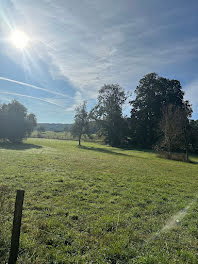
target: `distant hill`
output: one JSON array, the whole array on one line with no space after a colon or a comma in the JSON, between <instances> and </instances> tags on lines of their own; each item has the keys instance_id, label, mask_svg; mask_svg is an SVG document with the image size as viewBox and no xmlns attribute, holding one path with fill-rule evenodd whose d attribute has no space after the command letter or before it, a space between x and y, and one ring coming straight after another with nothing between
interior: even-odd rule
<instances>
[{"instance_id":1,"label":"distant hill","mask_svg":"<svg viewBox=\"0 0 198 264\"><path fill-rule=\"evenodd\" d=\"M61 132L65 131L69 131L72 125L73 124L69 124L53 123L38 123L36 128L35 129L36 131L39 127L43 127L45 130L46 131Z\"/></svg>"}]
</instances>

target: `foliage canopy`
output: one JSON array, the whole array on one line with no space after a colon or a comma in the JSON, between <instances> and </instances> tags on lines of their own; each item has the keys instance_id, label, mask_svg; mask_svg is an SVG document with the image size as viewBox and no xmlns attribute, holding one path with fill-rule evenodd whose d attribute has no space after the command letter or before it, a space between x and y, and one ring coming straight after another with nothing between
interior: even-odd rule
<instances>
[{"instance_id":1,"label":"foliage canopy","mask_svg":"<svg viewBox=\"0 0 198 264\"><path fill-rule=\"evenodd\" d=\"M96 120L100 128L100 132L105 138L106 143L108 143L113 146L119 146L122 142L124 140L125 134L126 123L122 115L122 107L126 100L126 96L124 90L117 84L113 84L109 85L104 85L99 91L98 101L95 107L92 109L91 114L92 118Z\"/></svg>"},{"instance_id":2,"label":"foliage canopy","mask_svg":"<svg viewBox=\"0 0 198 264\"><path fill-rule=\"evenodd\" d=\"M155 73L151 73L144 76L139 82L139 84L135 90L136 98L130 102L132 107L131 114L131 120L132 136L134 139L135 144L146 147L150 147L156 144L159 138L158 127L159 127L159 123L162 117L162 109L170 104L174 106L184 110L189 118L192 112L191 106L189 102L184 100L184 93L181 86L180 82L177 80L171 80L159 76Z\"/></svg>"}]
</instances>

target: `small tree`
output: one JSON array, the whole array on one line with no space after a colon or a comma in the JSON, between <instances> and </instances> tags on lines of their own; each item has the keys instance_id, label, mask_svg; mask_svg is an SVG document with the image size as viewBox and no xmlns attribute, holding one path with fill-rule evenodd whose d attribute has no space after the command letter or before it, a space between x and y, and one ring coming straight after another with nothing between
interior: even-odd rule
<instances>
[{"instance_id":1,"label":"small tree","mask_svg":"<svg viewBox=\"0 0 198 264\"><path fill-rule=\"evenodd\" d=\"M157 145L157 147L164 150L168 152L168 158L171 158L171 153L174 151L179 151L183 150L186 154L185 159L187 162L188 158L189 138L189 127L188 112L183 108L177 107L173 105L170 104L162 109L162 118L160 124L160 130L162 134L162 138L161 142Z\"/></svg>"},{"instance_id":2,"label":"small tree","mask_svg":"<svg viewBox=\"0 0 198 264\"><path fill-rule=\"evenodd\" d=\"M76 111L74 119L74 123L71 129L71 133L73 136L78 138L79 146L81 146L81 141L82 135L89 135L89 115L86 109L86 103L84 100L83 104L78 106L75 111Z\"/></svg>"}]
</instances>

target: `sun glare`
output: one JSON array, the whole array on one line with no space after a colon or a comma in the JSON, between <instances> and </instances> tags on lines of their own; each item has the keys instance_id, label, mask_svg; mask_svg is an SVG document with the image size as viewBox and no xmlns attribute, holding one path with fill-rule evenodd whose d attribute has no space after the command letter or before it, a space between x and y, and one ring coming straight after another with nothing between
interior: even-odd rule
<instances>
[{"instance_id":1,"label":"sun glare","mask_svg":"<svg viewBox=\"0 0 198 264\"><path fill-rule=\"evenodd\" d=\"M19 30L16 30L12 32L10 39L11 43L17 48L22 50L26 48L29 42L29 38L28 37L24 32Z\"/></svg>"}]
</instances>

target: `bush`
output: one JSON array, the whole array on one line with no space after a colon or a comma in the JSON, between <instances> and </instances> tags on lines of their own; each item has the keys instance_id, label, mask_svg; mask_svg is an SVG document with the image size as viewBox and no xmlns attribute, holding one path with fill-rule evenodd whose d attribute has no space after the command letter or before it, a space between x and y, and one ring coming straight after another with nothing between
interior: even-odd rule
<instances>
[{"instance_id":1,"label":"bush","mask_svg":"<svg viewBox=\"0 0 198 264\"><path fill-rule=\"evenodd\" d=\"M34 114L27 114L27 109L21 104L18 101L14 100L12 102L8 104L4 104L0 106L0 139L4 141L9 141L13 143L18 143L20 142L31 134L33 130L36 125L36 118Z\"/></svg>"}]
</instances>

